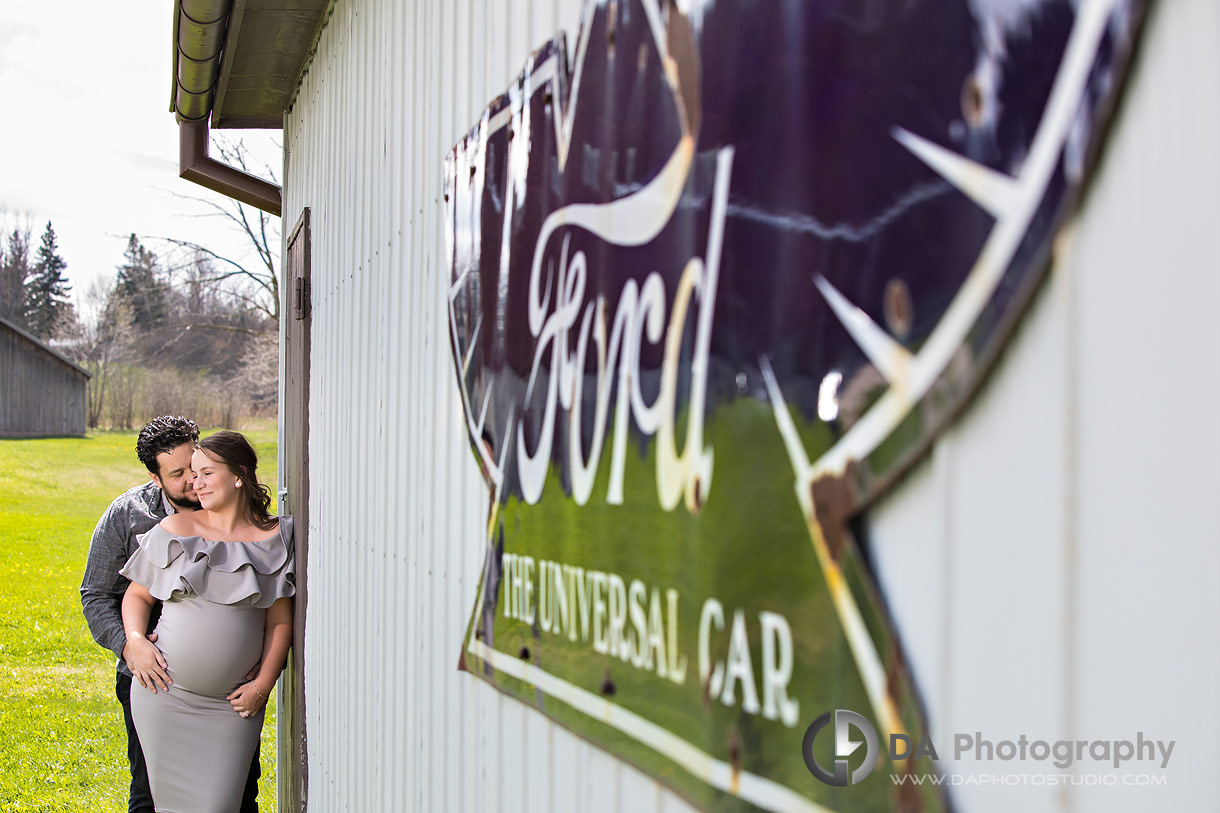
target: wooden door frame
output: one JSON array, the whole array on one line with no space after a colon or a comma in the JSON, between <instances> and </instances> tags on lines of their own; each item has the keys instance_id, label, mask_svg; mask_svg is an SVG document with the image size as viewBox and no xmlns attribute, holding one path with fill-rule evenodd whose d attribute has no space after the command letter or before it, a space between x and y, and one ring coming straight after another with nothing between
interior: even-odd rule
<instances>
[{"instance_id":1,"label":"wooden door frame","mask_svg":"<svg viewBox=\"0 0 1220 813\"><path fill-rule=\"evenodd\" d=\"M283 268L285 277L281 289L280 317L284 324L284 381L279 440L283 465L280 470L280 512L294 516L296 592L291 655L280 684L278 711L278 809L286 813L303 813L307 810L308 782L305 671L305 623L308 604L309 470L309 392L310 388L312 239L310 207L305 207L285 244Z\"/></svg>"}]
</instances>

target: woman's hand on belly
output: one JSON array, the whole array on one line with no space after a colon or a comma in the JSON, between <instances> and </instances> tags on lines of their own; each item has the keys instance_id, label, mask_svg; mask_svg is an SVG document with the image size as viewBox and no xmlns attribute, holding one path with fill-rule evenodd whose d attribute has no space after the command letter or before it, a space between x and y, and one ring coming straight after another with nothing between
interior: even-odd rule
<instances>
[{"instance_id":1,"label":"woman's hand on belly","mask_svg":"<svg viewBox=\"0 0 1220 813\"><path fill-rule=\"evenodd\" d=\"M255 680L251 680L229 694L226 698L231 704L234 710L243 718L252 716L265 706L270 687L265 694Z\"/></svg>"},{"instance_id":2,"label":"woman's hand on belly","mask_svg":"<svg viewBox=\"0 0 1220 813\"><path fill-rule=\"evenodd\" d=\"M129 635L123 654L129 668L142 687L156 693L158 686L165 692L173 682L168 673L168 665L161 651L147 638L137 635Z\"/></svg>"}]
</instances>

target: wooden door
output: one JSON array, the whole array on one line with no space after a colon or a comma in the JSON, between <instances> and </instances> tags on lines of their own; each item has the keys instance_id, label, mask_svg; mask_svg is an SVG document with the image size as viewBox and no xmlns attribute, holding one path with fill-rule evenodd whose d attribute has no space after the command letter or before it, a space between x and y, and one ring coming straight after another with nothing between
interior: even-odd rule
<instances>
[{"instance_id":1,"label":"wooden door","mask_svg":"<svg viewBox=\"0 0 1220 813\"><path fill-rule=\"evenodd\" d=\"M310 315L311 245L310 209L305 207L287 242L287 258L280 313L285 325L285 357L282 414L279 436L282 463L280 469L280 512L294 516L296 551L296 591L293 644L290 658L280 685L279 714L278 805L279 811L305 811L307 806L307 747L304 654L305 648L305 621L308 602L309 472Z\"/></svg>"}]
</instances>

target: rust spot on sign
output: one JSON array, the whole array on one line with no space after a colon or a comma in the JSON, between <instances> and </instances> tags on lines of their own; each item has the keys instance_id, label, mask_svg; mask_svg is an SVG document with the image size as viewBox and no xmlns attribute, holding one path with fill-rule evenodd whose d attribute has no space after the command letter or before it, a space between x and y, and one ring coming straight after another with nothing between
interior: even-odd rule
<instances>
[{"instance_id":1,"label":"rust spot on sign","mask_svg":"<svg viewBox=\"0 0 1220 813\"><path fill-rule=\"evenodd\" d=\"M740 792L741 756L741 744L739 734L735 729L730 731L728 745L728 752L730 760L731 769L730 792L736 795Z\"/></svg>"},{"instance_id":2,"label":"rust spot on sign","mask_svg":"<svg viewBox=\"0 0 1220 813\"><path fill-rule=\"evenodd\" d=\"M607 668L604 673L604 679L601 685L600 690L601 694L606 697L611 697L615 695L616 691L616 686L614 682L611 678L609 669Z\"/></svg>"},{"instance_id":3,"label":"rust spot on sign","mask_svg":"<svg viewBox=\"0 0 1220 813\"><path fill-rule=\"evenodd\" d=\"M858 503L853 475L855 464L849 463L847 470L842 476L828 475L814 481L810 486L816 521L821 529L824 541L833 560L839 562L846 543L846 523L856 509Z\"/></svg>"}]
</instances>

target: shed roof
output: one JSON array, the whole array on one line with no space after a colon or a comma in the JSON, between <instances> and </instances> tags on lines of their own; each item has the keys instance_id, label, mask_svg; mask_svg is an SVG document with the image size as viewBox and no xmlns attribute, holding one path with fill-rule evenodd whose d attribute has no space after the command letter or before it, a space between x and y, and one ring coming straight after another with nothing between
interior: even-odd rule
<instances>
[{"instance_id":1,"label":"shed roof","mask_svg":"<svg viewBox=\"0 0 1220 813\"><path fill-rule=\"evenodd\" d=\"M298 83L333 5L333 0L176 0L175 4L173 97L169 108L185 121L201 121L210 116L212 128L282 128L284 111L291 105Z\"/></svg>"},{"instance_id":2,"label":"shed roof","mask_svg":"<svg viewBox=\"0 0 1220 813\"><path fill-rule=\"evenodd\" d=\"M87 378L91 378L93 374L62 354L53 349L36 337L6 319L0 318L0 329L6 329L23 339L34 347L74 370Z\"/></svg>"}]
</instances>

